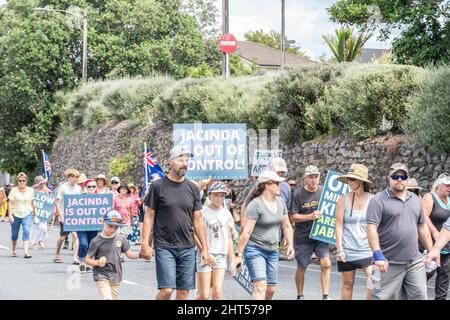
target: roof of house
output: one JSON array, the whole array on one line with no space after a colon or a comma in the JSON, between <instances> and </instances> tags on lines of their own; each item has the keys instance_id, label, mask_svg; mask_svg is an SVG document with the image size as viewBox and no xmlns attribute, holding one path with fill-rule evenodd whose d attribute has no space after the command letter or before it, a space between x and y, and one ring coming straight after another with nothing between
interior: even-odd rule
<instances>
[{"instance_id":1,"label":"roof of house","mask_svg":"<svg viewBox=\"0 0 450 320\"><path fill-rule=\"evenodd\" d=\"M392 52L391 51L391 49L377 49L367 48L363 48L362 51L361 55L360 55L356 58L356 62L363 63L371 63L374 59L378 59L386 53Z\"/></svg>"},{"instance_id":2,"label":"roof of house","mask_svg":"<svg viewBox=\"0 0 450 320\"><path fill-rule=\"evenodd\" d=\"M249 41L238 41L237 53L244 59L252 62L260 66L267 66L280 67L281 63L281 54L279 49L272 48L261 44ZM285 66L290 66L309 65L315 63L314 61L294 55L289 53L285 53Z\"/></svg>"}]
</instances>

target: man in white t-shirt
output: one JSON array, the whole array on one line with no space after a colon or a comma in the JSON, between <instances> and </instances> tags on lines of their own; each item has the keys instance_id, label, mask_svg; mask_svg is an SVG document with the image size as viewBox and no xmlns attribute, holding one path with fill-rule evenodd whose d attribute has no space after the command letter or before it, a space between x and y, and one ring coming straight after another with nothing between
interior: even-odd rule
<instances>
[{"instance_id":1,"label":"man in white t-shirt","mask_svg":"<svg viewBox=\"0 0 450 320\"><path fill-rule=\"evenodd\" d=\"M79 265L77 258L78 249L79 245L78 237L76 232L64 232L64 212L62 207L63 203L63 195L76 194L81 194L81 187L77 184L80 173L75 169L69 169L64 173L67 178L67 182L64 183L59 187L55 203L56 205L56 214L59 218L60 224L60 237L57 241L56 248L56 253L54 261L56 263L63 263L60 252L62 244L67 237L70 233L72 234L73 244L73 249L72 264Z\"/></svg>"}]
</instances>

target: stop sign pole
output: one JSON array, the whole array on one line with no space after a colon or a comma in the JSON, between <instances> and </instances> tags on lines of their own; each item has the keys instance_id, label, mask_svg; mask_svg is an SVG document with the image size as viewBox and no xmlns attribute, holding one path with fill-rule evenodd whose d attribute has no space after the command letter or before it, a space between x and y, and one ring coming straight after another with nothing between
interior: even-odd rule
<instances>
[{"instance_id":1,"label":"stop sign pole","mask_svg":"<svg viewBox=\"0 0 450 320\"><path fill-rule=\"evenodd\" d=\"M222 34L228 34L229 32L229 1L227 0L222 0ZM229 61L229 57L228 53L224 52L223 51L222 64L222 74L227 78L230 74ZM219 46L220 48L220 43Z\"/></svg>"}]
</instances>

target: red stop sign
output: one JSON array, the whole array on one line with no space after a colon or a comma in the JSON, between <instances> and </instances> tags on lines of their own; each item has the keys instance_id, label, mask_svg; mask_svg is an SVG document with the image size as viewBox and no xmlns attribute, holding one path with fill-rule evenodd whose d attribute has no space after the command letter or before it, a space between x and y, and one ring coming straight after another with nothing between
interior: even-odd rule
<instances>
[{"instance_id":1,"label":"red stop sign","mask_svg":"<svg viewBox=\"0 0 450 320\"><path fill-rule=\"evenodd\" d=\"M231 34L227 33L222 35L219 40L219 47L222 52L227 53L232 53L236 51L237 47L237 41L235 37Z\"/></svg>"}]
</instances>

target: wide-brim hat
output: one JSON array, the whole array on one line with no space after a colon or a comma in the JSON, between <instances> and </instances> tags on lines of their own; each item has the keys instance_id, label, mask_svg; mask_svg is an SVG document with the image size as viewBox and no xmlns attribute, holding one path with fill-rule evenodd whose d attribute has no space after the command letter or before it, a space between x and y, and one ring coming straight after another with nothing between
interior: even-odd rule
<instances>
[{"instance_id":1,"label":"wide-brim hat","mask_svg":"<svg viewBox=\"0 0 450 320\"><path fill-rule=\"evenodd\" d=\"M117 190L120 194L120 189L122 188L126 188L128 192L129 195L131 192L131 191L127 184L122 184L122 186L121 184Z\"/></svg>"},{"instance_id":2,"label":"wide-brim hat","mask_svg":"<svg viewBox=\"0 0 450 320\"><path fill-rule=\"evenodd\" d=\"M78 179L77 185L78 184L83 184L88 180L85 174L83 173L81 173Z\"/></svg>"},{"instance_id":3,"label":"wide-brim hat","mask_svg":"<svg viewBox=\"0 0 450 320\"><path fill-rule=\"evenodd\" d=\"M34 184L37 185L43 184L47 182L47 179L42 176L43 175L39 175L35 177L34 180Z\"/></svg>"},{"instance_id":4,"label":"wide-brim hat","mask_svg":"<svg viewBox=\"0 0 450 320\"><path fill-rule=\"evenodd\" d=\"M366 182L369 186L369 188L374 188L374 183L368 179L368 168L365 166L361 164L352 164L347 174L341 176L336 179L339 181L348 184L348 178L352 178L361 181Z\"/></svg>"},{"instance_id":5,"label":"wide-brim hat","mask_svg":"<svg viewBox=\"0 0 450 320\"><path fill-rule=\"evenodd\" d=\"M105 184L106 185L108 181L106 178L107 177L103 174L99 174L95 177L95 181L100 180L100 179L104 180Z\"/></svg>"},{"instance_id":6,"label":"wide-brim hat","mask_svg":"<svg viewBox=\"0 0 450 320\"><path fill-rule=\"evenodd\" d=\"M411 190L415 189L419 190L423 190L425 188L420 187L418 184L417 180L414 178L410 178L406 187L406 189Z\"/></svg>"}]
</instances>

